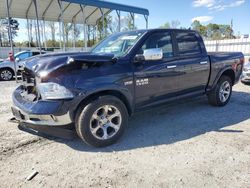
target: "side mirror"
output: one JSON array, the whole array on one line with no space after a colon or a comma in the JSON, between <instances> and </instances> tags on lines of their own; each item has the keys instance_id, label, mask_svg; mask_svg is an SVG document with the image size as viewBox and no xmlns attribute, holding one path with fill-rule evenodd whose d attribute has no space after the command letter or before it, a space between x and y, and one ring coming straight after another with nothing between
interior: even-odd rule
<instances>
[{"instance_id":1,"label":"side mirror","mask_svg":"<svg viewBox=\"0 0 250 188\"><path fill-rule=\"evenodd\" d=\"M161 60L163 57L163 52L161 48L151 48L153 49L148 49L144 50L143 57L144 55L145 60Z\"/></svg>"},{"instance_id":2,"label":"side mirror","mask_svg":"<svg viewBox=\"0 0 250 188\"><path fill-rule=\"evenodd\" d=\"M17 62L21 61L19 60L21 59L17 57L15 60Z\"/></svg>"}]
</instances>

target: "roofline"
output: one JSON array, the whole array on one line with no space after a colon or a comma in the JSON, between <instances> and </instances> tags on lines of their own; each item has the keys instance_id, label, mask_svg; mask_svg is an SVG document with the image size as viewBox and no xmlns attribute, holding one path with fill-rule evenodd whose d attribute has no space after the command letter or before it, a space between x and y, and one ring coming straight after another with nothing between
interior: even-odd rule
<instances>
[{"instance_id":1,"label":"roofline","mask_svg":"<svg viewBox=\"0 0 250 188\"><path fill-rule=\"evenodd\" d=\"M123 33L137 31L148 32L167 31L165 32L169 31L178 31L193 32L197 32L196 30L188 29L184 29L170 28L151 28L149 29L139 29L127 31L118 32L121 33Z\"/></svg>"},{"instance_id":2,"label":"roofline","mask_svg":"<svg viewBox=\"0 0 250 188\"><path fill-rule=\"evenodd\" d=\"M110 2L109 2L102 0L103 1L97 0L60 0L62 1L72 3L80 4L89 6L93 6L95 7L109 9L114 10L118 10L126 12L131 12L135 13L149 16L149 10L144 8L140 8L138 7L132 6L121 4Z\"/></svg>"}]
</instances>

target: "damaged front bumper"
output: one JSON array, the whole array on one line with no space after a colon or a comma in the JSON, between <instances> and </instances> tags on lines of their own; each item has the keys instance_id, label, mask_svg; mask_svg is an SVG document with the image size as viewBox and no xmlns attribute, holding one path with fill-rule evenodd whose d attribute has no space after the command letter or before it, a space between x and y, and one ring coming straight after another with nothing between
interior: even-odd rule
<instances>
[{"instance_id":1,"label":"damaged front bumper","mask_svg":"<svg viewBox=\"0 0 250 188\"><path fill-rule=\"evenodd\" d=\"M12 98L14 106L12 106L12 112L15 118L18 122L22 122L30 124L39 125L56 126L67 125L72 123L72 119L71 119L69 111L66 110L63 106L64 101L62 100L44 100L30 101L24 98L21 94L22 90L22 86L19 86L14 92L12 96Z\"/></svg>"}]
</instances>

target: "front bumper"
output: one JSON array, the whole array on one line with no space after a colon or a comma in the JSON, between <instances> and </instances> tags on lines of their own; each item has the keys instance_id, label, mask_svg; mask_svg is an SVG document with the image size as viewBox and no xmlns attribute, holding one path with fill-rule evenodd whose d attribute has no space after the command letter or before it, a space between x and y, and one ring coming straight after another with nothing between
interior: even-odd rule
<instances>
[{"instance_id":1,"label":"front bumper","mask_svg":"<svg viewBox=\"0 0 250 188\"><path fill-rule=\"evenodd\" d=\"M63 107L64 105L64 101L62 100L46 100L30 101L22 97L21 94L22 90L20 85L14 92L12 96L13 103L14 105L12 108L12 112L16 120L26 123L38 125L56 126L65 125L71 124L72 122L69 111Z\"/></svg>"}]
</instances>

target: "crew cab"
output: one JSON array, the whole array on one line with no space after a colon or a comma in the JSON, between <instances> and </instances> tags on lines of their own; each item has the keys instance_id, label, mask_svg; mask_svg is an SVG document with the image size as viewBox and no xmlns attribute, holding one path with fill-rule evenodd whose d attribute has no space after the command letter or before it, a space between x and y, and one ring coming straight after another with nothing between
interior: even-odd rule
<instances>
[{"instance_id":1,"label":"crew cab","mask_svg":"<svg viewBox=\"0 0 250 188\"><path fill-rule=\"evenodd\" d=\"M90 145L100 147L109 145L117 141L125 130L128 123L128 117L138 111L170 101L192 96L207 95L210 104L216 106L224 106L229 102L232 92L232 86L239 81L244 63L244 56L241 52L229 53L207 53L202 38L197 31L189 30L166 29L153 29L124 32L113 34L101 42L89 52L83 53L58 53L36 56L25 63L22 72L23 83L14 91L12 112L18 121L41 126L45 125L56 126L74 124L76 131L80 138Z\"/></svg>"}]
</instances>

